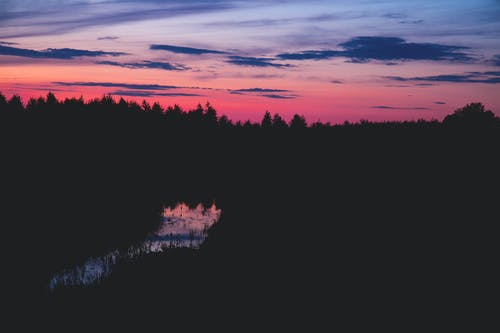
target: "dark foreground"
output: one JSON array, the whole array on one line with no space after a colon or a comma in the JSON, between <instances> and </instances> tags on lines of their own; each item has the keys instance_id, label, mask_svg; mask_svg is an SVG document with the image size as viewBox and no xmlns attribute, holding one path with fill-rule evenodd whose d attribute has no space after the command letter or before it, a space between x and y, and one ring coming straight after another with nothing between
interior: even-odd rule
<instances>
[{"instance_id":1,"label":"dark foreground","mask_svg":"<svg viewBox=\"0 0 500 333\"><path fill-rule=\"evenodd\" d=\"M500 174L500 128L497 121L480 110L465 117L441 122L393 123L303 127L299 118L291 129L277 121L256 125L232 124L212 114L211 107L187 113L116 103L107 99L89 105L69 100L65 104L47 99L38 109L15 109L15 102L0 104L3 186L2 215L4 296L10 309L22 317L54 325L94 325L97 319L103 319L115 329L136 320L142 329L151 325L167 330L179 325L186 330L210 327L259 330L296 328L306 332L327 325L353 331L369 328L442 331L456 325L477 330L494 311L488 304L495 272ZM47 282L53 272L79 263L89 256L132 245L158 226L162 206L179 202L211 204L215 200L223 215L200 250L179 249L160 255L152 255L117 268L108 280L92 288L69 288L52 294L47 291Z\"/></svg>"}]
</instances>

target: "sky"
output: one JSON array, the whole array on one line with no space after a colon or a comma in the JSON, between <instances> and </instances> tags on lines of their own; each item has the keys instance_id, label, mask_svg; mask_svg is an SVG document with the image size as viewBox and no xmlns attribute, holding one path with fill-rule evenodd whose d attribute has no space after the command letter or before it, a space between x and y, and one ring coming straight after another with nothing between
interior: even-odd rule
<instances>
[{"instance_id":1,"label":"sky","mask_svg":"<svg viewBox=\"0 0 500 333\"><path fill-rule=\"evenodd\" d=\"M234 120L260 120L265 112L278 113L288 120L295 113L304 115L310 122L319 121L337 123L363 120L380 121L430 119L440 119L469 102L482 102L500 117L500 0L306 0L256 0L252 1L216 0L68 0L0 0L0 92L7 96L18 94L26 101L52 91L58 98L83 96L88 99L110 94L118 99L158 101L164 106L176 104L189 109L209 101L218 111Z\"/></svg>"}]
</instances>

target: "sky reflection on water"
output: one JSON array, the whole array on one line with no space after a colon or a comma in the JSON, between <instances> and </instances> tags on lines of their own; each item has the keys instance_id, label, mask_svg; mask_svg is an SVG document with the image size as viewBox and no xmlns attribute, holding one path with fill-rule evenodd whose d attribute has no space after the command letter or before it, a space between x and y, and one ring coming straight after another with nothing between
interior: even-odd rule
<instances>
[{"instance_id":1,"label":"sky reflection on water","mask_svg":"<svg viewBox=\"0 0 500 333\"><path fill-rule=\"evenodd\" d=\"M87 286L96 283L108 277L111 272L113 267L119 259L131 259L145 254L162 252L172 248L199 248L207 236L207 233L211 226L219 220L221 212L214 203L211 207L207 208L200 204L196 208L191 208L182 202L173 207L165 207L163 214L163 222L158 230L153 233L139 245L130 247L127 251L121 252L117 250L100 257L94 258L90 258L80 266L58 272L52 278L49 283L49 289L53 291L57 288L71 286Z\"/></svg>"}]
</instances>

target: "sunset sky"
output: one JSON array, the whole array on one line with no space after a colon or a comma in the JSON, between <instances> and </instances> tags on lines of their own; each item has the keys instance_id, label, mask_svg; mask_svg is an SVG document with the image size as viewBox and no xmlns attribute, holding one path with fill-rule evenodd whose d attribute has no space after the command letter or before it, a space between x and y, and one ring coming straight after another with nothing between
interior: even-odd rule
<instances>
[{"instance_id":1,"label":"sunset sky","mask_svg":"<svg viewBox=\"0 0 500 333\"><path fill-rule=\"evenodd\" d=\"M283 115L288 120L293 113L303 114L310 121L404 120L442 118L447 114L469 102L479 101L500 116L500 1L496 0L307 0L256 0L252 1L208 0L161 1L157 0L79 0L57 1L0 0L0 92L9 97L13 94L20 94L24 100L52 91L59 97L83 96L88 99L109 93L118 98L158 101L164 106L178 104L188 109L209 100L219 112L235 120L260 119L266 110Z\"/></svg>"}]
</instances>

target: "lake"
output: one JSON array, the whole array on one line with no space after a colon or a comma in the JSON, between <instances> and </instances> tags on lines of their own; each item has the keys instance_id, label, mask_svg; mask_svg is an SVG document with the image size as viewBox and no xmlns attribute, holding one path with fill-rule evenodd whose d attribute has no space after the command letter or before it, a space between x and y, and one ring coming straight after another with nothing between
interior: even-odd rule
<instances>
[{"instance_id":1,"label":"lake","mask_svg":"<svg viewBox=\"0 0 500 333\"><path fill-rule=\"evenodd\" d=\"M117 261L122 259L129 260L139 256L167 251L170 248L191 248L198 249L207 236L208 231L220 218L221 210L216 207L215 203L211 206L207 208L200 204L193 208L184 203L180 203L172 207L165 207L162 216L162 222L159 228L148 236L144 241L139 244L132 246L125 251L121 251L115 250L103 256L88 259L81 265L68 269L63 270L53 275L49 283L49 289L52 291L58 288L70 286L88 286L97 283L108 277Z\"/></svg>"}]
</instances>

